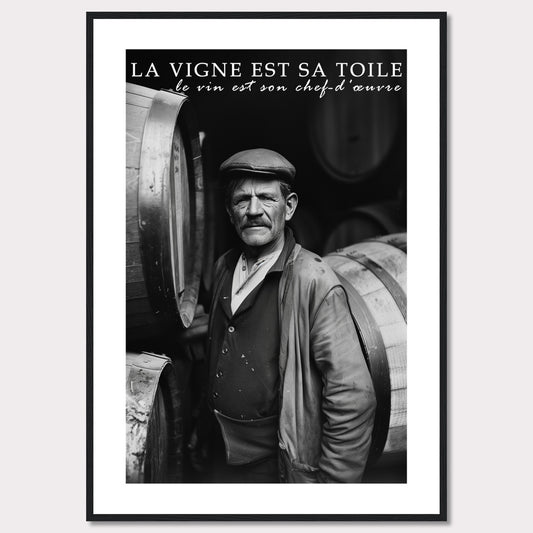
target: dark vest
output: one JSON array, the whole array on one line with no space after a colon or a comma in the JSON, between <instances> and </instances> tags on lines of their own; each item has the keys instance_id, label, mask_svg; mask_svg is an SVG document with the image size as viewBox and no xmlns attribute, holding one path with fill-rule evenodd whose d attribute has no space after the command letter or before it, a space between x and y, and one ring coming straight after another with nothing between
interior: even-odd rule
<instances>
[{"instance_id":1,"label":"dark vest","mask_svg":"<svg viewBox=\"0 0 533 533\"><path fill-rule=\"evenodd\" d=\"M232 316L230 303L234 262L226 276L218 301L214 310L213 327L210 349L211 373L210 402L213 408L230 417L243 420L250 420L271 416L278 413L279 351L279 325L277 297L280 274L278 271L269 271L262 283L251 292Z\"/></svg>"}]
</instances>

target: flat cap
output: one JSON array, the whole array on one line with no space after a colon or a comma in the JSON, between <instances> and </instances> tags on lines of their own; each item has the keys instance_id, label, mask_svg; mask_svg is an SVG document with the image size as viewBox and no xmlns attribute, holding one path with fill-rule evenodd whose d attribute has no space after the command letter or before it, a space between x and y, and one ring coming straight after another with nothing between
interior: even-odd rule
<instances>
[{"instance_id":1,"label":"flat cap","mask_svg":"<svg viewBox=\"0 0 533 533\"><path fill-rule=\"evenodd\" d=\"M283 180L294 186L296 170L294 166L286 159L278 153L269 149L257 148L238 152L227 159L220 165L220 171L223 177L230 178L240 175L252 175L258 178Z\"/></svg>"}]
</instances>

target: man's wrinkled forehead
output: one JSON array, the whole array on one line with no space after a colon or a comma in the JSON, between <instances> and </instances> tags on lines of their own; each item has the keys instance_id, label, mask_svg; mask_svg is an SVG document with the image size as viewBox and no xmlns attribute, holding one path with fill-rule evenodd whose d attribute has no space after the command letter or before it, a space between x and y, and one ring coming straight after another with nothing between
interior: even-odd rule
<instances>
[{"instance_id":1,"label":"man's wrinkled forehead","mask_svg":"<svg viewBox=\"0 0 533 533\"><path fill-rule=\"evenodd\" d=\"M257 195L267 193L272 193L281 194L280 181L276 179L269 180L259 179L256 177L244 177L236 180L233 187L232 196L239 194L244 194Z\"/></svg>"}]
</instances>

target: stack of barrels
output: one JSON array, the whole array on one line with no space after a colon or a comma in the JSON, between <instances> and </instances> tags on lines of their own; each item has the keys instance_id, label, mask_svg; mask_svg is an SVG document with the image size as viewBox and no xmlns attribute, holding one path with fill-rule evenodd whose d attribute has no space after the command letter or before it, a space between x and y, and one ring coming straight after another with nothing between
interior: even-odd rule
<instances>
[{"instance_id":1,"label":"stack of barrels","mask_svg":"<svg viewBox=\"0 0 533 533\"><path fill-rule=\"evenodd\" d=\"M322 195L315 211L314 225L325 229L324 237L313 251L324 255L370 238L406 231L403 175L405 176L402 144L405 139L405 107L404 94L378 91L360 92L354 93L349 87L335 94L335 98L321 98L314 101L309 114L308 135L315 159L330 190L336 190L329 197L337 200L332 206L336 211L330 211L330 204L324 204ZM394 52L376 51L372 53L372 61L387 63L394 60ZM307 241L315 245L315 240L310 236L311 225L306 225L302 230ZM342 61L342 54L336 54L328 67L332 70ZM373 84L373 78L358 78L354 83ZM320 211L324 218L323 222L317 218ZM326 184L318 183L319 188L325 188Z\"/></svg>"},{"instance_id":2,"label":"stack of barrels","mask_svg":"<svg viewBox=\"0 0 533 533\"><path fill-rule=\"evenodd\" d=\"M151 340L190 327L196 312L203 265L205 236L204 225L204 183L199 133L191 103L184 95L166 91L157 91L127 83L126 99L126 343L149 347ZM180 481L181 472L179 467L183 445L182 409L175 372L171 360L154 354L131 354L127 355L127 482L153 482Z\"/></svg>"},{"instance_id":3,"label":"stack of barrels","mask_svg":"<svg viewBox=\"0 0 533 533\"><path fill-rule=\"evenodd\" d=\"M407 246L405 206L405 187L402 181L403 172L402 145L405 140L405 97L402 93L372 92L355 93L345 89L335 97L315 100L309 119L309 137L316 160L327 178L343 197L343 213L328 213L329 223L320 251L326 261L336 272L348 295L353 317L372 377L377 399L377 408L370 457L370 464L382 464L388 460L405 465L407 432L406 417L406 336L407 326L406 278ZM374 61L394 61L387 51L375 52ZM312 227L307 221L303 228ZM315 226L322 226L315 218ZM347 198L353 198L351 205Z\"/></svg>"}]
</instances>

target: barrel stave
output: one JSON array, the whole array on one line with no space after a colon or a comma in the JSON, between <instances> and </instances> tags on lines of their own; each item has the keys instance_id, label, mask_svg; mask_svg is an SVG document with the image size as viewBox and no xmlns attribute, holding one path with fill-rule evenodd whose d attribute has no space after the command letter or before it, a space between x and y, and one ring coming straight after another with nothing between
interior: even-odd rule
<instances>
[{"instance_id":1,"label":"barrel stave","mask_svg":"<svg viewBox=\"0 0 533 533\"><path fill-rule=\"evenodd\" d=\"M362 242L357 245L344 248L342 253L345 255L357 254L363 254L368 257L371 257L373 262L382 268L398 282L404 291L406 290L407 264L407 257L405 253L398 249L391 246L383 246L383 243L377 242Z\"/></svg>"}]
</instances>

